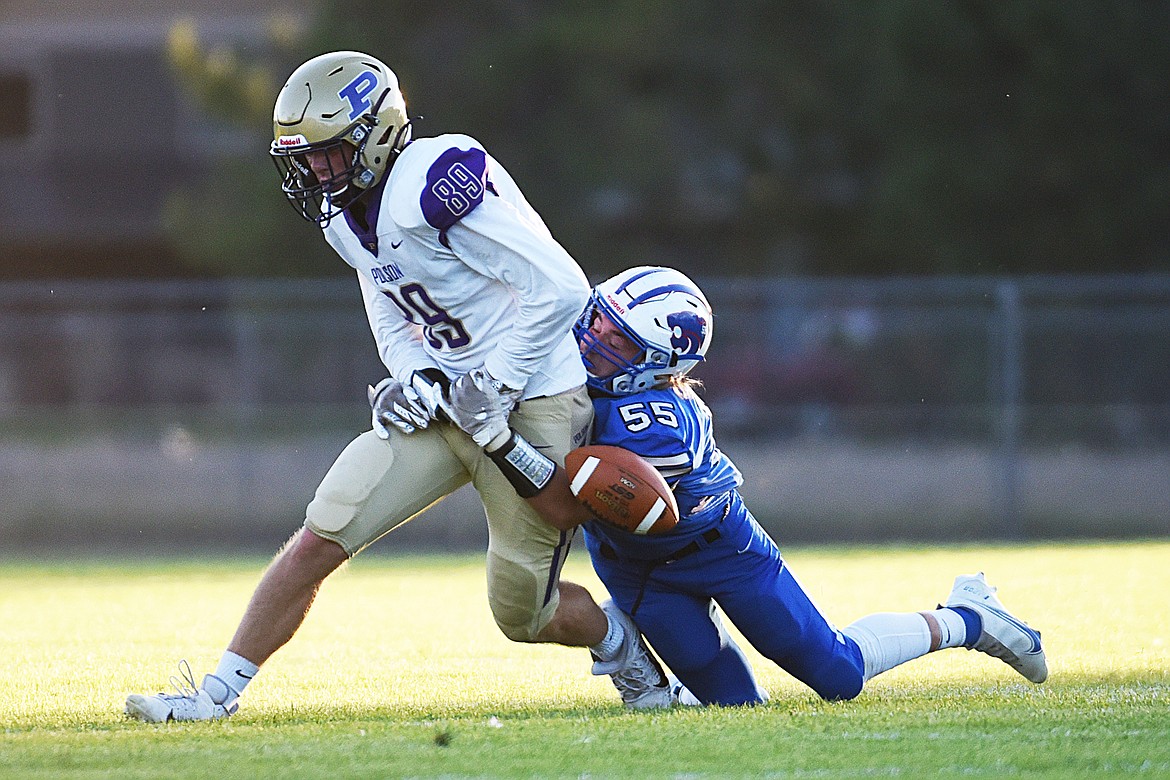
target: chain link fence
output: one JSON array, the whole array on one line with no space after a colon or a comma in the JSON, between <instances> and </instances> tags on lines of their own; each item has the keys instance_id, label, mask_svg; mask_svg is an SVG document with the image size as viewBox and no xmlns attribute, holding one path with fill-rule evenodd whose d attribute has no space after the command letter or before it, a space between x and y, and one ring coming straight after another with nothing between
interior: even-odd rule
<instances>
[{"instance_id":1,"label":"chain link fence","mask_svg":"<svg viewBox=\"0 0 1170 780\"><path fill-rule=\"evenodd\" d=\"M1088 537L1170 534L1170 277L1166 276L893 279L699 279L716 311L713 353L699 370L722 444L748 478L744 491L756 514L783 541ZM160 282L44 281L0 284L0 547L136 544L170 548L183 544L268 547L297 527L318 480L340 449L368 424L364 387L383 375L353 279ZM462 547L484 545L485 528L473 494L464 490L394 536L406 547Z\"/></svg>"}]
</instances>

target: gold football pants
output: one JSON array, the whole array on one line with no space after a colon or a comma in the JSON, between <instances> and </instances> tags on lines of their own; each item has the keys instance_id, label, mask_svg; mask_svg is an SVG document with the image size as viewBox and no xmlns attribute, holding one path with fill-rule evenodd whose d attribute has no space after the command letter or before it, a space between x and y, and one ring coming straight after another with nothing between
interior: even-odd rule
<instances>
[{"instance_id":1,"label":"gold football pants","mask_svg":"<svg viewBox=\"0 0 1170 780\"><path fill-rule=\"evenodd\" d=\"M345 448L324 477L307 509L305 525L317 535L338 542L351 557L397 526L410 519L470 481L477 490L485 508L489 537L487 565L488 600L495 620L505 635L516 641L532 641L553 616L559 602L557 583L572 534L561 532L544 522L523 499L471 438L450 423L436 422L407 436L391 426L389 440L382 440L371 430L360 435ZM592 407L584 386L557 395L523 401L512 413L508 423L539 450L562 466L566 452L585 443L592 417Z\"/></svg>"}]
</instances>

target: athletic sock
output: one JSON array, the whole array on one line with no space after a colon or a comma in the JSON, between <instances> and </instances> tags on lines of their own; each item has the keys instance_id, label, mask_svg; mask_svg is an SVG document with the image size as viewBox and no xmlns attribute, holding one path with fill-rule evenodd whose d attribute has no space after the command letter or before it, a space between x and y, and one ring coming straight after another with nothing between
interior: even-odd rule
<instances>
[{"instance_id":1,"label":"athletic sock","mask_svg":"<svg viewBox=\"0 0 1170 780\"><path fill-rule=\"evenodd\" d=\"M613 620L609 613L606 613L608 624L607 633L600 643L589 648L591 652L598 660L607 662L613 660L625 641L625 629L622 623Z\"/></svg>"},{"instance_id":2,"label":"athletic sock","mask_svg":"<svg viewBox=\"0 0 1170 780\"><path fill-rule=\"evenodd\" d=\"M879 613L863 617L845 628L842 633L856 642L861 651L864 666L863 674L866 681L907 661L920 657L930 651L932 642L932 632L930 624L923 614L916 613Z\"/></svg>"},{"instance_id":3,"label":"athletic sock","mask_svg":"<svg viewBox=\"0 0 1170 780\"><path fill-rule=\"evenodd\" d=\"M236 653L229 651L225 651L214 674L234 691L236 695L240 695L258 672L259 667ZM216 702L220 704L225 702Z\"/></svg>"},{"instance_id":4,"label":"athletic sock","mask_svg":"<svg viewBox=\"0 0 1170 780\"><path fill-rule=\"evenodd\" d=\"M958 644L948 646L963 646L969 648L973 647L982 634L982 620L973 608L962 606L942 608L939 612L955 612L962 619L965 628L964 635Z\"/></svg>"}]
</instances>

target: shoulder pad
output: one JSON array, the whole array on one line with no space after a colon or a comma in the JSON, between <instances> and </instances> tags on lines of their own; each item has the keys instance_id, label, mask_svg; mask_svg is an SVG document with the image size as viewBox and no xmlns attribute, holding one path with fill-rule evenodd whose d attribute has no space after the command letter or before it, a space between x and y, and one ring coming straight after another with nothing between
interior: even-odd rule
<instances>
[{"instance_id":1,"label":"shoulder pad","mask_svg":"<svg viewBox=\"0 0 1170 780\"><path fill-rule=\"evenodd\" d=\"M450 134L431 138L415 140L402 152L391 171L389 207L395 222L407 228L429 226L443 234L482 202L486 192L494 189L488 177L488 157L482 146L470 136Z\"/></svg>"}]
</instances>

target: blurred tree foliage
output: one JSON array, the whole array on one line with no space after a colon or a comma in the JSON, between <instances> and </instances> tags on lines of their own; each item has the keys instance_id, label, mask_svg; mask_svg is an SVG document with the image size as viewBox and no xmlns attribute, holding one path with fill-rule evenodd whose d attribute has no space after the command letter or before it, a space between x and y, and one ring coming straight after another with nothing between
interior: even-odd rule
<instances>
[{"instance_id":1,"label":"blurred tree foliage","mask_svg":"<svg viewBox=\"0 0 1170 780\"><path fill-rule=\"evenodd\" d=\"M265 62L230 60L237 78L214 78L207 56L173 60L210 105L223 106L266 138L275 91L294 65L322 51L343 48L369 51L398 71L419 137L459 131L474 135L508 168L558 237L595 279L634 263L669 263L696 274L896 274L1137 271L1170 268L1166 223L1170 185L1170 4L1062 0L998 3L992 0L844 2L840 0L738 0L727 4L687 0L615 0L605 3L498 0L494 2L330 0L309 30ZM255 274L315 274L345 269L283 204L262 142L253 160L218 173L214 199L196 198L174 209L179 232L206 238L190 262Z\"/></svg>"},{"instance_id":2,"label":"blurred tree foliage","mask_svg":"<svg viewBox=\"0 0 1170 780\"><path fill-rule=\"evenodd\" d=\"M193 19L182 19L172 26L167 44L167 56L181 81L211 117L243 128L251 154L224 157L205 179L170 195L165 217L176 255L188 266L215 276L320 276L339 270L337 257L322 241L319 230L293 214L281 195L276 170L266 151L271 138L272 102L288 74L303 59L302 46L306 34L290 17L275 15L269 20L267 37L240 51L205 44Z\"/></svg>"}]
</instances>

